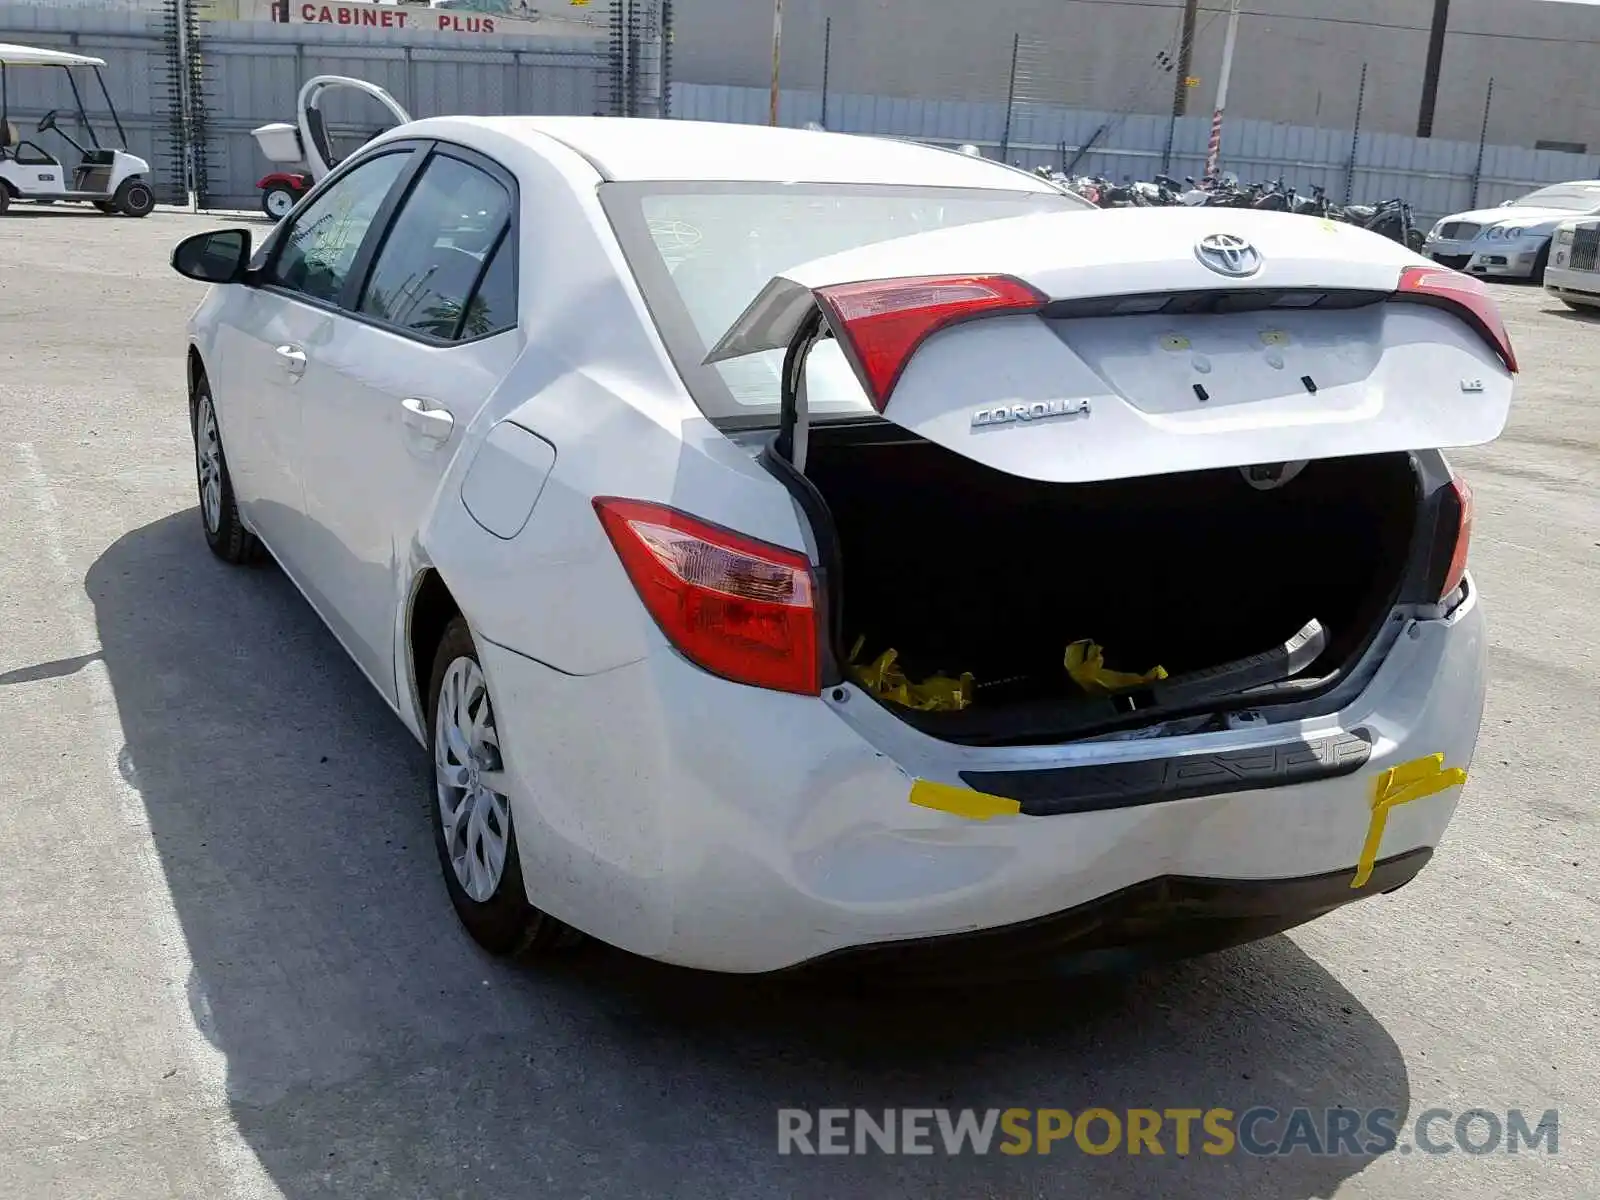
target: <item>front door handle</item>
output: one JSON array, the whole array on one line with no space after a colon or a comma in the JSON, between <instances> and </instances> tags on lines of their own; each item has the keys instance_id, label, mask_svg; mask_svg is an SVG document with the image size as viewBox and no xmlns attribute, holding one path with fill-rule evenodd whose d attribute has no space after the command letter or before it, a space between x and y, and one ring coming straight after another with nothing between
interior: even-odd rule
<instances>
[{"instance_id":1,"label":"front door handle","mask_svg":"<svg viewBox=\"0 0 1600 1200\"><path fill-rule=\"evenodd\" d=\"M450 438L453 428L453 417L447 409L430 407L426 401L409 398L402 401L402 421L410 429L430 440L442 443Z\"/></svg>"},{"instance_id":2,"label":"front door handle","mask_svg":"<svg viewBox=\"0 0 1600 1200\"><path fill-rule=\"evenodd\" d=\"M275 351L285 369L291 376L298 377L304 374L307 360L305 352L297 346L285 344L276 347Z\"/></svg>"}]
</instances>

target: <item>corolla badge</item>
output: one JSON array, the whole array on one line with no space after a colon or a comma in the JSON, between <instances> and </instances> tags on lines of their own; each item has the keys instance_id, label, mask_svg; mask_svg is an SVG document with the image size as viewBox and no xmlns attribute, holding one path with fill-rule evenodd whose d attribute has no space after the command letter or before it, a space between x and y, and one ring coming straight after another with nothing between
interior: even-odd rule
<instances>
[{"instance_id":1,"label":"corolla badge","mask_svg":"<svg viewBox=\"0 0 1600 1200\"><path fill-rule=\"evenodd\" d=\"M1081 398L1068 400L1036 401L1028 404L1006 405L976 410L971 417L973 428L1043 420L1053 418L1082 415L1087 416L1090 412L1090 400Z\"/></svg>"},{"instance_id":2,"label":"corolla badge","mask_svg":"<svg viewBox=\"0 0 1600 1200\"><path fill-rule=\"evenodd\" d=\"M1201 263L1216 273L1235 278L1244 278L1255 274L1260 270L1263 261L1260 252L1244 238L1231 234L1212 234L1204 237L1196 244L1196 255Z\"/></svg>"}]
</instances>

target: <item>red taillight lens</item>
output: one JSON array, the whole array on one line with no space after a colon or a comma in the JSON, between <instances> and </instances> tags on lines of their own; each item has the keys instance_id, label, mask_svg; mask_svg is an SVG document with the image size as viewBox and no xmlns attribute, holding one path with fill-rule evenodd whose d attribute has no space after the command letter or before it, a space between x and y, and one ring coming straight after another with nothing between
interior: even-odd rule
<instances>
[{"instance_id":1,"label":"red taillight lens","mask_svg":"<svg viewBox=\"0 0 1600 1200\"><path fill-rule=\"evenodd\" d=\"M1519 368L1509 334L1493 298L1484 284L1477 278L1445 268L1411 267L1403 270L1397 294L1402 297L1439 304L1451 309L1468 321L1503 360L1508 370L1516 374Z\"/></svg>"},{"instance_id":2,"label":"red taillight lens","mask_svg":"<svg viewBox=\"0 0 1600 1200\"><path fill-rule=\"evenodd\" d=\"M670 642L692 662L719 676L753 686L803 694L817 694L820 689L816 587L810 561L802 554L713 526L665 506L624 499L597 498L593 505L644 605Z\"/></svg>"},{"instance_id":3,"label":"red taillight lens","mask_svg":"<svg viewBox=\"0 0 1600 1200\"><path fill-rule=\"evenodd\" d=\"M905 366L919 345L935 332L962 321L999 314L1038 312L1047 298L1026 283L1008 276L952 276L893 279L836 285L817 289L816 295L841 346L851 360L876 410L882 413Z\"/></svg>"},{"instance_id":4,"label":"red taillight lens","mask_svg":"<svg viewBox=\"0 0 1600 1200\"><path fill-rule=\"evenodd\" d=\"M1464 480L1457 478L1451 482L1458 501L1458 526L1455 543L1446 577L1440 595L1441 601L1449 597L1461 585L1466 570L1474 517L1474 497L1471 489Z\"/></svg>"}]
</instances>

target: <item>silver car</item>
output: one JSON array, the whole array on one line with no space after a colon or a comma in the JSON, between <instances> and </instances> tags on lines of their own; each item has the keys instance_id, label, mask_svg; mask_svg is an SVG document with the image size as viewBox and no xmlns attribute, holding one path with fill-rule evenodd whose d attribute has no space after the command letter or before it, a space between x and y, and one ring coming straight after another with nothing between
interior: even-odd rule
<instances>
[{"instance_id":1,"label":"silver car","mask_svg":"<svg viewBox=\"0 0 1600 1200\"><path fill-rule=\"evenodd\" d=\"M1575 216L1600 213L1600 179L1553 184L1495 208L1460 213L1443 218L1430 231L1422 252L1437 262L1473 275L1543 281L1551 252L1551 239L1558 224Z\"/></svg>"}]
</instances>

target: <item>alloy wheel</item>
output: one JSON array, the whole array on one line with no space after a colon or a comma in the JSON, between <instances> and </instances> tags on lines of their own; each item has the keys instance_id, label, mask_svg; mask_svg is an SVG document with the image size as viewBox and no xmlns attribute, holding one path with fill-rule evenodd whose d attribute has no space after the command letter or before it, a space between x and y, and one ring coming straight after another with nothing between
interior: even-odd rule
<instances>
[{"instance_id":1,"label":"alloy wheel","mask_svg":"<svg viewBox=\"0 0 1600 1200\"><path fill-rule=\"evenodd\" d=\"M222 459L220 441L213 405L209 395L202 395L198 403L196 443L196 456L202 514L206 530L212 534L218 533L221 527L222 509Z\"/></svg>"},{"instance_id":2,"label":"alloy wheel","mask_svg":"<svg viewBox=\"0 0 1600 1200\"><path fill-rule=\"evenodd\" d=\"M505 867L509 843L509 809L497 730L481 665L469 657L458 657L448 666L442 682L435 718L434 751L437 796L449 861L466 896L479 903L487 902L498 889Z\"/></svg>"}]
</instances>

